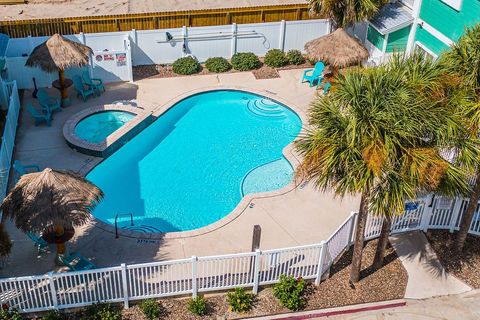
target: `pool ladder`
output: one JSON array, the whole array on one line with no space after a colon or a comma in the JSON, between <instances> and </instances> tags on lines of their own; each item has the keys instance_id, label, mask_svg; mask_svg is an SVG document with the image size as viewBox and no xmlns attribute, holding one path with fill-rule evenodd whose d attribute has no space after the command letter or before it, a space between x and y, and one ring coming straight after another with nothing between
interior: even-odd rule
<instances>
[{"instance_id":1,"label":"pool ladder","mask_svg":"<svg viewBox=\"0 0 480 320\"><path fill-rule=\"evenodd\" d=\"M118 230L118 217L123 216L130 216L130 220L131 226L134 226L133 219L133 214L131 213L120 213L122 214L117 214L115 217L115 238L119 239Z\"/></svg>"}]
</instances>

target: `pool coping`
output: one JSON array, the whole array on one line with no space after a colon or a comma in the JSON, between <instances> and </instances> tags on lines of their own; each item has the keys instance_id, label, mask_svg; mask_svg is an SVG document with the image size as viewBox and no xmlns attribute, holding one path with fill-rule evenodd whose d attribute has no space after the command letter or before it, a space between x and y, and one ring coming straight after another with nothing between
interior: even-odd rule
<instances>
[{"instance_id":1,"label":"pool coping","mask_svg":"<svg viewBox=\"0 0 480 320\"><path fill-rule=\"evenodd\" d=\"M99 157L105 157L108 150L127 133L151 116L151 113L140 108L129 105L107 104L87 108L80 111L72 116L64 123L63 130L63 135L68 145L73 149L79 152L90 155ZM102 141L98 143L90 142L79 138L75 133L75 128L80 121L93 114L106 111L124 111L135 115L134 118L129 121L109 135Z\"/></svg>"},{"instance_id":2,"label":"pool coping","mask_svg":"<svg viewBox=\"0 0 480 320\"><path fill-rule=\"evenodd\" d=\"M188 238L203 235L214 231L227 225L235 220L254 203L253 200L276 197L286 194L294 190L304 182L295 178L289 184L280 189L272 191L245 195L232 211L222 218L213 223L203 227L192 230L161 233L144 233L118 228L118 235L131 238L156 240ZM252 88L237 86L222 86L218 85L195 89L178 95L167 102L153 109L151 113L155 118L159 117L179 102L191 96L206 92L225 90L240 91L256 94L270 99L277 102L290 109L297 114L301 121L303 130L308 122L306 113L296 104L288 100L281 97L276 93L269 90L260 90ZM293 141L283 148L282 153L295 171L300 163L299 156L295 154L294 143L298 136ZM115 226L105 222L93 216L95 222L95 226L105 231L115 234ZM104 159L100 159L100 161L93 161L86 166L82 168L79 174L85 175Z\"/></svg>"}]
</instances>

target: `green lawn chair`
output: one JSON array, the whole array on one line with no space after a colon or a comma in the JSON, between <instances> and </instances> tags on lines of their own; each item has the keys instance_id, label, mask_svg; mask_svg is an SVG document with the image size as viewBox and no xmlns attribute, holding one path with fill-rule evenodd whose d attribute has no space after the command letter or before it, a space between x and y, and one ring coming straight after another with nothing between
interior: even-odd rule
<instances>
[{"instance_id":1,"label":"green lawn chair","mask_svg":"<svg viewBox=\"0 0 480 320\"><path fill-rule=\"evenodd\" d=\"M45 90L41 88L41 89L38 90L37 95L37 99L42 107L42 109L50 113L50 115L53 111L57 110L61 110L61 104L60 100L54 97L50 97Z\"/></svg>"},{"instance_id":2,"label":"green lawn chair","mask_svg":"<svg viewBox=\"0 0 480 320\"><path fill-rule=\"evenodd\" d=\"M101 89L104 93L106 90L102 80L98 78L90 78L90 74L89 74L88 70L87 70L82 73L82 78L85 84L96 91L98 95L100 95L100 91Z\"/></svg>"},{"instance_id":3,"label":"green lawn chair","mask_svg":"<svg viewBox=\"0 0 480 320\"><path fill-rule=\"evenodd\" d=\"M71 254L67 254L59 256L60 261L72 271L81 271L95 269L96 267L92 262L87 259L77 252Z\"/></svg>"},{"instance_id":4,"label":"green lawn chair","mask_svg":"<svg viewBox=\"0 0 480 320\"><path fill-rule=\"evenodd\" d=\"M39 172L41 171L39 166L37 165L23 165L19 160L15 160L13 164L14 173L15 181L18 181L21 176L28 173Z\"/></svg>"},{"instance_id":5,"label":"green lawn chair","mask_svg":"<svg viewBox=\"0 0 480 320\"><path fill-rule=\"evenodd\" d=\"M77 75L73 77L73 81L74 87L77 92L77 96L81 96L84 102L87 100L88 96L93 95L95 94L95 90L92 88L84 84L81 77Z\"/></svg>"},{"instance_id":6,"label":"green lawn chair","mask_svg":"<svg viewBox=\"0 0 480 320\"><path fill-rule=\"evenodd\" d=\"M38 251L38 256L42 255L40 254L49 250L49 245L44 239L37 235L31 232L27 232L26 234L34 243L34 244Z\"/></svg>"},{"instance_id":7,"label":"green lawn chair","mask_svg":"<svg viewBox=\"0 0 480 320\"><path fill-rule=\"evenodd\" d=\"M323 79L322 73L325 67L324 63L320 61L315 64L314 69L309 69L305 70L302 79L302 84L304 81L308 81L310 85L309 86L311 87L315 85L316 81L318 85Z\"/></svg>"},{"instance_id":8,"label":"green lawn chair","mask_svg":"<svg viewBox=\"0 0 480 320\"><path fill-rule=\"evenodd\" d=\"M35 126L37 126L41 123L46 122L47 126L51 126L52 115L51 114L48 110L40 112L35 109L30 102L27 105L27 110L35 121Z\"/></svg>"}]
</instances>

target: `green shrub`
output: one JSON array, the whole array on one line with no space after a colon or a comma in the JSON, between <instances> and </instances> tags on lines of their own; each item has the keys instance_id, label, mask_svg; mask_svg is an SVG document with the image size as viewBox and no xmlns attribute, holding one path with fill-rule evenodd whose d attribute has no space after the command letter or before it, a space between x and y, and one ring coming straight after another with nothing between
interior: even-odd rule
<instances>
[{"instance_id":1,"label":"green shrub","mask_svg":"<svg viewBox=\"0 0 480 320\"><path fill-rule=\"evenodd\" d=\"M100 302L91 305L86 308L83 315L82 320L117 320L121 319L121 311L109 303Z\"/></svg>"},{"instance_id":2,"label":"green shrub","mask_svg":"<svg viewBox=\"0 0 480 320\"><path fill-rule=\"evenodd\" d=\"M273 294L280 302L283 306L291 310L298 310L304 307L306 302L304 297L305 283L304 279L300 278L298 279L292 276L280 275L280 281L273 288Z\"/></svg>"},{"instance_id":3,"label":"green shrub","mask_svg":"<svg viewBox=\"0 0 480 320\"><path fill-rule=\"evenodd\" d=\"M140 304L140 308L147 319L152 320L157 319L161 316L162 312L162 305L157 301L153 299L148 299L144 301Z\"/></svg>"},{"instance_id":4,"label":"green shrub","mask_svg":"<svg viewBox=\"0 0 480 320\"><path fill-rule=\"evenodd\" d=\"M44 316L42 316L41 320L63 320L65 319L64 315L57 310L50 310L52 311L48 311Z\"/></svg>"},{"instance_id":5,"label":"green shrub","mask_svg":"<svg viewBox=\"0 0 480 320\"><path fill-rule=\"evenodd\" d=\"M232 68L231 64L224 58L220 57L213 57L206 60L205 65L208 71L218 73L220 73L228 71Z\"/></svg>"},{"instance_id":6,"label":"green shrub","mask_svg":"<svg viewBox=\"0 0 480 320\"><path fill-rule=\"evenodd\" d=\"M178 59L173 63L172 68L174 73L184 75L188 75L192 74L197 73L200 71L200 65L197 60L196 60L192 57L184 57Z\"/></svg>"},{"instance_id":7,"label":"green shrub","mask_svg":"<svg viewBox=\"0 0 480 320\"><path fill-rule=\"evenodd\" d=\"M289 63L295 65L299 65L304 63L305 61L305 59L301 52L298 50L289 50L286 55L287 58Z\"/></svg>"},{"instance_id":8,"label":"green shrub","mask_svg":"<svg viewBox=\"0 0 480 320\"><path fill-rule=\"evenodd\" d=\"M227 293L227 297L230 307L231 310L240 313L246 312L250 310L252 306L253 300L253 294L247 293L246 293L244 288L236 288L234 292L231 292Z\"/></svg>"},{"instance_id":9,"label":"green shrub","mask_svg":"<svg viewBox=\"0 0 480 320\"><path fill-rule=\"evenodd\" d=\"M1 309L0 307L0 320L22 320L23 318L17 310L13 308L9 308L4 306L3 305Z\"/></svg>"},{"instance_id":10,"label":"green shrub","mask_svg":"<svg viewBox=\"0 0 480 320\"><path fill-rule=\"evenodd\" d=\"M266 65L267 65L273 68L278 68L283 66L287 64L288 60L284 52L278 49L271 49L266 53L264 61Z\"/></svg>"},{"instance_id":11,"label":"green shrub","mask_svg":"<svg viewBox=\"0 0 480 320\"><path fill-rule=\"evenodd\" d=\"M206 314L207 305L206 301L202 296L198 296L198 297L191 299L188 303L187 309L195 315L202 316Z\"/></svg>"},{"instance_id":12,"label":"green shrub","mask_svg":"<svg viewBox=\"0 0 480 320\"><path fill-rule=\"evenodd\" d=\"M244 52L242 53L237 53L232 56L231 63L234 69L238 70L239 71L247 71L255 69L259 67L260 66L260 62L258 58L254 53L248 52Z\"/></svg>"}]
</instances>

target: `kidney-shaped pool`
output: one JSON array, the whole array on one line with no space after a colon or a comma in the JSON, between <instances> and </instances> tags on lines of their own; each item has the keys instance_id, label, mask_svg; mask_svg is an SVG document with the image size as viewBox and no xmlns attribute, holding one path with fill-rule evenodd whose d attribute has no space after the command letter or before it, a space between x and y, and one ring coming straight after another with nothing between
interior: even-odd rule
<instances>
[{"instance_id":1,"label":"kidney-shaped pool","mask_svg":"<svg viewBox=\"0 0 480 320\"><path fill-rule=\"evenodd\" d=\"M241 91L219 90L197 94L180 101L129 142L93 169L86 177L104 191L105 197L92 214L101 220L113 224L117 214L120 226L128 226L129 218L125 214L133 213L135 226L129 229L145 232L167 232L191 230L205 226L222 218L232 211L246 194L271 191L284 187L292 181L293 169L281 151L296 138L301 129L301 120L291 109L265 97Z\"/></svg>"}]
</instances>

